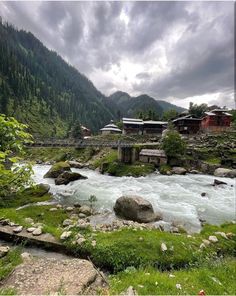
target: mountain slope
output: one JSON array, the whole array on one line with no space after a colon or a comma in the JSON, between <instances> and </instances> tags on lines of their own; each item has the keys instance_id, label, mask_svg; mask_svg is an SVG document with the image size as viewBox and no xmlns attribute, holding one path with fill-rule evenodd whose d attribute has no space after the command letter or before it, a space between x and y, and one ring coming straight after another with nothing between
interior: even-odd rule
<instances>
[{"instance_id":1,"label":"mountain slope","mask_svg":"<svg viewBox=\"0 0 236 296\"><path fill-rule=\"evenodd\" d=\"M132 117L137 116L137 113L142 111L143 112L147 112L150 110L154 111L155 113L161 117L161 116L165 110L166 111L172 109L176 110L177 112L181 112L185 110L185 109L161 100L156 100L153 98L147 95L141 95L136 97L132 97L127 93L120 91L116 91L118 92L113 93L109 98L116 107L120 112L122 117L123 116L128 116Z\"/></svg>"},{"instance_id":2,"label":"mountain slope","mask_svg":"<svg viewBox=\"0 0 236 296\"><path fill-rule=\"evenodd\" d=\"M54 52L49 50L36 38L32 34L21 30L17 31L12 26L0 24L0 112L14 116L19 120L28 123L30 127L30 131L41 136L64 136L70 126L75 120L79 120L83 124L95 131L114 118L114 114L106 103L107 101L104 95L100 93L88 79L74 68L70 66L58 55Z\"/></svg>"}]
</instances>

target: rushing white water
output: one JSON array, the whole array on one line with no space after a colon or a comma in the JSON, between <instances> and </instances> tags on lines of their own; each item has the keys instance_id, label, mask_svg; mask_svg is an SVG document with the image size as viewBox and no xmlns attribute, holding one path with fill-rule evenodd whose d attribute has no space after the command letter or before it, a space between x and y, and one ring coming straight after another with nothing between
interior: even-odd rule
<instances>
[{"instance_id":1,"label":"rushing white water","mask_svg":"<svg viewBox=\"0 0 236 296\"><path fill-rule=\"evenodd\" d=\"M103 210L107 209L112 210L115 203L116 199L125 194L133 194L141 196L148 200L152 203L154 210L162 213L164 221L171 222L181 225L186 229L190 231L200 231L200 223L199 218L203 219L212 224L218 224L235 219L235 206L236 194L235 190L236 184L235 179L225 178L216 178L227 183L227 185L219 186L212 186L215 177L207 175L194 175L190 174L183 176L176 175L166 176L155 173L145 177L134 178L132 177L115 177L104 175L92 170L84 169L72 169L88 177L88 179L72 182L67 185L56 186L53 179L44 179L43 176L51 166L43 165L35 165L34 170L35 174L34 178L37 183L48 183L51 187L51 191L54 195L56 200L69 204L81 201L87 201L90 195L96 195L98 201L96 205L98 209ZM203 192L207 193L205 197L200 196Z\"/></svg>"}]
</instances>

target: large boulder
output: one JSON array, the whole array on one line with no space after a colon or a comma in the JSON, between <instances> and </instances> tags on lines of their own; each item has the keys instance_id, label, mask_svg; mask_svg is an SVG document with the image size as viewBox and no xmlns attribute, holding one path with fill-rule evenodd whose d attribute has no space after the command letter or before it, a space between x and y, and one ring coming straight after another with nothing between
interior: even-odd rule
<instances>
[{"instance_id":1,"label":"large boulder","mask_svg":"<svg viewBox=\"0 0 236 296\"><path fill-rule=\"evenodd\" d=\"M70 166L67 162L59 162L52 165L52 166L48 172L44 175L44 178L56 178L61 174L66 171L71 171Z\"/></svg>"},{"instance_id":2,"label":"large boulder","mask_svg":"<svg viewBox=\"0 0 236 296\"><path fill-rule=\"evenodd\" d=\"M119 216L123 218L135 221L142 223L146 223L151 222L157 220L157 215L155 215L153 208L150 202L138 196L123 196L119 198L116 201L114 208L115 213Z\"/></svg>"},{"instance_id":3,"label":"large boulder","mask_svg":"<svg viewBox=\"0 0 236 296\"><path fill-rule=\"evenodd\" d=\"M171 171L173 174L184 175L188 172L187 171L185 168L181 167L173 167Z\"/></svg>"},{"instance_id":4,"label":"large boulder","mask_svg":"<svg viewBox=\"0 0 236 296\"><path fill-rule=\"evenodd\" d=\"M58 185L65 185L72 181L78 180L81 179L86 179L88 178L80 174L75 172L66 171L62 173L55 179L55 184Z\"/></svg>"},{"instance_id":5,"label":"large boulder","mask_svg":"<svg viewBox=\"0 0 236 296\"><path fill-rule=\"evenodd\" d=\"M41 197L49 192L50 188L51 187L47 184L43 184L41 183L36 185L25 189L22 194L24 195L37 197Z\"/></svg>"},{"instance_id":6,"label":"large boulder","mask_svg":"<svg viewBox=\"0 0 236 296\"><path fill-rule=\"evenodd\" d=\"M219 177L226 177L235 178L236 176L236 169L219 168L218 168L214 171L214 176Z\"/></svg>"}]
</instances>

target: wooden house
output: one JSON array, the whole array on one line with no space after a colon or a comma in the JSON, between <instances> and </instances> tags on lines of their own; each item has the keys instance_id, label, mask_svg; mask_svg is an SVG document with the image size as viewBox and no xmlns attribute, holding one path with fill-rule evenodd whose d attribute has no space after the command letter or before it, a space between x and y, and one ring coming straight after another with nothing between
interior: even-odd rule
<instances>
[{"instance_id":1,"label":"wooden house","mask_svg":"<svg viewBox=\"0 0 236 296\"><path fill-rule=\"evenodd\" d=\"M226 130L230 127L232 118L232 114L228 113L227 110L221 109L215 109L209 112L205 112L205 114L201 121L201 130L204 132L221 132Z\"/></svg>"},{"instance_id":2,"label":"wooden house","mask_svg":"<svg viewBox=\"0 0 236 296\"><path fill-rule=\"evenodd\" d=\"M167 158L165 153L164 150L150 149L142 149L139 154L139 161L145 163L151 163L156 165L157 166L168 163L167 162Z\"/></svg>"},{"instance_id":3,"label":"wooden house","mask_svg":"<svg viewBox=\"0 0 236 296\"><path fill-rule=\"evenodd\" d=\"M184 134L195 134L199 132L201 127L201 119L197 118L191 114L180 117L176 118L177 119L172 120L172 122L179 133Z\"/></svg>"},{"instance_id":4,"label":"wooden house","mask_svg":"<svg viewBox=\"0 0 236 296\"><path fill-rule=\"evenodd\" d=\"M161 134L164 129L166 129L167 125L167 122L159 121L152 121L154 120L145 121L141 120L143 119L123 118L123 134L142 135L148 134L152 135L157 134Z\"/></svg>"},{"instance_id":5,"label":"wooden house","mask_svg":"<svg viewBox=\"0 0 236 296\"><path fill-rule=\"evenodd\" d=\"M143 124L143 134L162 134L163 130L165 130L167 127L168 122L158 121L148 120L150 121L144 121Z\"/></svg>"},{"instance_id":6,"label":"wooden house","mask_svg":"<svg viewBox=\"0 0 236 296\"><path fill-rule=\"evenodd\" d=\"M133 135L142 135L143 127L143 121L142 119L124 118L123 119L123 134L128 135L126 134Z\"/></svg>"}]
</instances>

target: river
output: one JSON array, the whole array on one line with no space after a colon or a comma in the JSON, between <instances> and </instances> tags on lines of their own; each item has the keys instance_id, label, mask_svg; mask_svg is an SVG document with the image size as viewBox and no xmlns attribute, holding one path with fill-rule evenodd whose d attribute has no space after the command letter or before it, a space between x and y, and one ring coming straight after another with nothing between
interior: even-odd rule
<instances>
[{"instance_id":1,"label":"river","mask_svg":"<svg viewBox=\"0 0 236 296\"><path fill-rule=\"evenodd\" d=\"M90 195L96 195L97 199L96 208L101 211L109 210L112 211L116 199L123 195L127 194L138 195L143 197L152 203L154 210L162 213L164 222L180 224L187 230L191 232L198 232L201 227L199 218L206 220L209 224L219 224L235 219L235 207L236 193L235 191L236 183L235 179L225 178L216 178L227 183L227 185L221 186L212 186L215 176L197 174L199 175L188 174L184 176L175 175L169 176L161 175L158 173L154 173L148 176L136 178L130 177L114 177L100 174L99 172L87 169L71 169L88 177L88 179L72 182L67 185L56 186L53 179L44 179L43 175L49 170L50 166L46 165L35 165L33 168L35 173L34 180L38 183L45 183L50 184L55 200L68 205L77 202L88 203L87 201ZM204 191L207 196L200 196Z\"/></svg>"}]
</instances>

